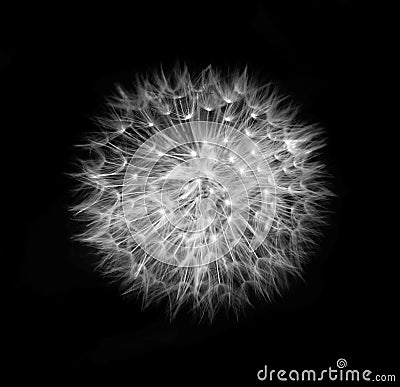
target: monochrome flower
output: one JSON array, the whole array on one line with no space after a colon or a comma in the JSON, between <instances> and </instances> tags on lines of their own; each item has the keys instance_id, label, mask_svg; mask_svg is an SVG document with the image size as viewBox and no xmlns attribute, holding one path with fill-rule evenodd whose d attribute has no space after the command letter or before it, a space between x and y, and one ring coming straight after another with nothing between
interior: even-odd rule
<instances>
[{"instance_id":1,"label":"monochrome flower","mask_svg":"<svg viewBox=\"0 0 400 387\"><path fill-rule=\"evenodd\" d=\"M322 131L317 125L305 123L298 119L297 110L270 85L259 86L250 79L246 71L223 75L209 67L194 78L185 67L174 71L168 78L163 71L139 79L133 92L118 88L118 94L109 101L110 115L99 119L99 132L91 134L81 147L87 149L87 156L74 176L79 182L80 200L73 205L74 214L86 222L86 228L76 239L96 247L99 253L99 269L111 277L120 280L126 293L142 294L145 304L167 298L172 317L185 303L212 318L220 305L230 306L236 311L250 301L249 290L270 300L286 284L291 275L300 275L304 262L313 249L320 225L325 221L325 204L331 195L326 185L327 173L318 156L324 145Z\"/></svg>"}]
</instances>

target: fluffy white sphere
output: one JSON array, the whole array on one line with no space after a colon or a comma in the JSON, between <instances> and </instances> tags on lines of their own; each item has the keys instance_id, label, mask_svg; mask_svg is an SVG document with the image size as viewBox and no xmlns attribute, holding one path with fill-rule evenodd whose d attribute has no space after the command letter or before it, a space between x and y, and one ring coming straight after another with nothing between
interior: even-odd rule
<instances>
[{"instance_id":1,"label":"fluffy white sphere","mask_svg":"<svg viewBox=\"0 0 400 387\"><path fill-rule=\"evenodd\" d=\"M324 166L316 156L324 144L319 127L298 121L294 108L269 85L260 87L250 80L246 71L222 76L210 67L193 79L185 66L168 77L162 72L139 80L133 93L118 88L119 93L110 103L110 115L100 120L101 131L91 135L83 146L89 150L89 156L81 164L81 169L73 175L79 180L79 190L85 193L80 202L73 206L73 212L87 223L86 230L76 238L97 247L100 256L99 269L122 282L126 293L142 294L145 304L167 297L172 317L185 304L190 303L193 307L212 318L220 305L230 306L237 310L250 301L248 294L249 288L269 299L287 282L288 274L300 274L307 255L311 252L319 227L324 221L324 204L331 194L326 187L326 174Z\"/></svg>"}]
</instances>

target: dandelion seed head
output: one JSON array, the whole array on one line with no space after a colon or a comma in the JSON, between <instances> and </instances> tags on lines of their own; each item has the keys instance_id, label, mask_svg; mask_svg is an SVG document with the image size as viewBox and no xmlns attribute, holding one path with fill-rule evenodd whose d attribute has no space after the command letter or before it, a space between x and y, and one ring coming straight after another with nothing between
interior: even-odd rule
<instances>
[{"instance_id":1,"label":"dandelion seed head","mask_svg":"<svg viewBox=\"0 0 400 387\"><path fill-rule=\"evenodd\" d=\"M76 238L97 248L99 255L99 270L120 279L127 293L141 294L145 305L163 299L168 300L171 317L185 305L189 305L212 319L219 307L225 305L237 311L250 302L248 289L253 288L256 293L270 299L285 286L290 275L299 275L320 226L325 220L324 205L332 194L326 187L326 171L317 156L324 144L320 130L314 125L299 124L293 111L279 103L282 99L275 90L267 90L251 80L245 71L224 76L209 67L193 78L187 69L175 70L170 77L163 72L141 79L133 92L119 88L119 97L113 105L113 116L106 118L104 128L91 141L91 151L81 170L74 174L85 195L81 202L74 204L73 211L87 222L87 228Z\"/></svg>"}]
</instances>

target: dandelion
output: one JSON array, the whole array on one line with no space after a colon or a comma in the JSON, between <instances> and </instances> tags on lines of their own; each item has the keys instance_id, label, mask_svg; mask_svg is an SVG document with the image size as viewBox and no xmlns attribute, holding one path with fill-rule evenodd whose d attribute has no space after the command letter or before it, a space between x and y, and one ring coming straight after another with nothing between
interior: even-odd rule
<instances>
[{"instance_id":1,"label":"dandelion","mask_svg":"<svg viewBox=\"0 0 400 387\"><path fill-rule=\"evenodd\" d=\"M102 130L82 145L90 150L89 157L81 162L81 169L72 175L79 181L79 189L86 195L71 208L88 226L76 239L96 247L99 253L98 269L122 282L125 293L142 294L145 305L163 299L168 300L170 316L174 317L184 304L212 318L221 305L232 307L236 312L251 301L249 289L269 300L286 285L291 275L301 275L303 266L315 242L319 226L325 222L324 206L331 193L326 187L326 170L317 157L324 144L321 128L298 121L296 110L270 86L257 87L246 72L229 74L225 78L209 66L194 79L185 68L175 70L169 78L161 71L151 77L142 77L132 92L120 89L110 103L112 114L100 120Z\"/></svg>"}]
</instances>

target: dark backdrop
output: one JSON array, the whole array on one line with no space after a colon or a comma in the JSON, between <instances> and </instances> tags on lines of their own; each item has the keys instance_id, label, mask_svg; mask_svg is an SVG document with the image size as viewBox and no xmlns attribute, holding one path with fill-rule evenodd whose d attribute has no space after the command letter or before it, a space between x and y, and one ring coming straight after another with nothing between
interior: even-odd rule
<instances>
[{"instance_id":1,"label":"dark backdrop","mask_svg":"<svg viewBox=\"0 0 400 387\"><path fill-rule=\"evenodd\" d=\"M376 207L374 185L362 172L367 162L371 179L374 174L373 160L366 161L363 147L371 132L357 120L360 114L368 114L358 105L360 90L356 82L361 72L356 13L351 1L283 1L233 2L219 6L216 2L187 2L180 5L163 4L95 5L91 7L59 5L16 9L10 14L13 18L4 36L1 54L1 80L6 134L12 139L3 143L6 170L11 173L10 199L6 206L12 208L17 225L11 233L16 237L11 257L16 267L12 272L12 310L10 314L12 347L9 355L16 378L35 375L56 379L85 374L124 377L134 385L187 381L227 385L238 380L244 385L258 384L255 373L265 365L277 369L321 369L335 366L337 358L345 358L352 369L370 369L377 373L393 373L395 364L393 336L395 306L378 227L373 224ZM295 281L291 290L269 307L260 302L237 321L232 314L219 314L212 325L196 322L188 313L181 313L172 324L165 317L163 305L141 312L139 302L120 298L117 285L109 285L89 268L94 258L89 251L69 241L73 227L66 210L71 186L64 173L69 167L72 145L93 125L89 117L100 110L105 97L114 91L114 81L128 86L136 73L146 71L161 63L169 67L178 60L199 68L212 64L223 68L247 65L262 78L278 81L282 89L302 105L305 115L326 127L328 142L326 154L329 169L334 175L334 189L338 196L332 204L334 212L322 238L320 251L306 269L305 282Z\"/></svg>"}]
</instances>

